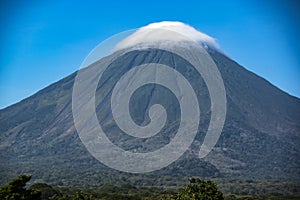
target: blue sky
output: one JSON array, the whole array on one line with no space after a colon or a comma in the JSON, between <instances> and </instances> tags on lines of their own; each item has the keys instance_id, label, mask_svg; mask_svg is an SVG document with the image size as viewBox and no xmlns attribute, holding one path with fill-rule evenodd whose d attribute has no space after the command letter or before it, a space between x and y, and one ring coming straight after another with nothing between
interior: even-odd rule
<instances>
[{"instance_id":1,"label":"blue sky","mask_svg":"<svg viewBox=\"0 0 300 200\"><path fill-rule=\"evenodd\" d=\"M35 0L19 1L1 1L0 2L0 21L1 25L0 40L1 44L0 57L0 109L19 101L31 95L50 84L70 74L78 69L81 63L90 51L103 40L117 33L146 25L153 22L168 21L182 21L217 39L223 51L233 59L246 68L265 78L273 84L292 95L300 97L300 74L299 21L300 17L297 13L300 7L295 1L254 1L180 1L176 0L168 1L157 0L147 1L135 0L113 1L69 1L65 0L55 1L39 1Z\"/></svg>"}]
</instances>

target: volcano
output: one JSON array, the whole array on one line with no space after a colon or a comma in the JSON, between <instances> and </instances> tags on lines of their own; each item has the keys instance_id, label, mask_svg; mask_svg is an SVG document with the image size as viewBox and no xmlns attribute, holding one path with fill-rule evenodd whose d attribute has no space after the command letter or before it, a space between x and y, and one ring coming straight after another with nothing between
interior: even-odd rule
<instances>
[{"instance_id":1,"label":"volcano","mask_svg":"<svg viewBox=\"0 0 300 200\"><path fill-rule=\"evenodd\" d=\"M80 138L74 122L74 116L72 110L72 94L78 71L57 82L52 84L20 102L0 110L0 154L1 184L18 175L25 173L34 174L33 179L57 185L78 186L83 185L93 186L114 181L144 185L150 185L162 177L191 177L189 176L244 178L262 180L299 180L300 174L300 99L292 96L274 86L263 78L247 70L231 59L220 50L213 39L200 32L194 33L195 29L176 23L166 24L162 27L160 23L149 26L156 31L149 33L144 29L140 29L120 43L116 52L89 65L86 69L96 68L100 66L123 49L131 47L138 47L114 60L103 73L101 80L89 80L97 81L95 93L95 111L97 119L108 139L117 146L133 153L143 153L152 152L172 142L180 125L180 121L182 114L179 100L169 89L160 85L147 84L137 90L133 93L128 105L132 119L138 126L144 126L151 123L150 111L152 106L158 104L164 107L167 116L163 128L156 134L147 138L140 138L125 134L119 127L112 114L111 97L118 80L128 71L143 64L152 63L170 66L185 77L194 90L199 102L199 108L201 115L198 129L192 144L177 160L160 169L142 174L138 174L118 171L107 166L91 155ZM199 151L207 133L212 115L212 98L206 82L200 74L183 58L169 51L157 48L140 48L141 44L156 41L161 45L165 43L172 48L179 48L177 44L182 48L191 51L191 45L182 44L181 41L168 41L169 37L164 37L154 29L170 27L184 35L188 34L212 59L221 75L226 93L226 117L220 137L211 152L203 158L199 159ZM122 93L132 82L128 82L121 87L120 94L126 96ZM89 96L88 92L82 91L82 96Z\"/></svg>"}]
</instances>

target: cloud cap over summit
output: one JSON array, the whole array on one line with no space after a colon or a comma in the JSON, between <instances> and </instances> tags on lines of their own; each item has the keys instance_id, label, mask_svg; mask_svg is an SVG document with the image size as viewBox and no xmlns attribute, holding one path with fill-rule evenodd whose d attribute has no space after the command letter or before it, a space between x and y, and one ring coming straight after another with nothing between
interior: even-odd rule
<instances>
[{"instance_id":1,"label":"cloud cap over summit","mask_svg":"<svg viewBox=\"0 0 300 200\"><path fill-rule=\"evenodd\" d=\"M204 46L209 46L215 49L219 49L219 45L214 38L208 35L197 30L191 26L181 22L173 21L164 21L162 22L152 23L140 28L132 34L117 44L116 48L121 49L126 48L145 43L162 42L168 41L177 42L190 40L198 43Z\"/></svg>"}]
</instances>

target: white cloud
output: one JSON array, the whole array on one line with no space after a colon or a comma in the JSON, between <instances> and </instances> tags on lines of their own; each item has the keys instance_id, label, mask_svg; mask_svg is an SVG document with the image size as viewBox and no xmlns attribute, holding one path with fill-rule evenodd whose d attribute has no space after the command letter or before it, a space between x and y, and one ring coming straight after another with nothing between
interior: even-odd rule
<instances>
[{"instance_id":1,"label":"white cloud","mask_svg":"<svg viewBox=\"0 0 300 200\"><path fill-rule=\"evenodd\" d=\"M206 46L210 46L218 49L219 47L215 39L203 33L188 25L181 22L169 21L162 21L164 22L152 23L146 26L140 28L135 32L117 44L116 48L119 49L127 48L132 46L141 44L146 43L160 42L167 41L194 41L198 43Z\"/></svg>"}]
</instances>

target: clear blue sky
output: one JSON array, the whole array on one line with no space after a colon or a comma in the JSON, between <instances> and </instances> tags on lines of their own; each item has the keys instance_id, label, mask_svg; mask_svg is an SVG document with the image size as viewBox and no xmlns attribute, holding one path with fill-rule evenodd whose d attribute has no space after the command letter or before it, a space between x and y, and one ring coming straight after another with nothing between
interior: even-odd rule
<instances>
[{"instance_id":1,"label":"clear blue sky","mask_svg":"<svg viewBox=\"0 0 300 200\"><path fill-rule=\"evenodd\" d=\"M85 57L95 46L108 37L126 30L140 27L153 22L166 21L182 21L211 36L216 38L222 49L233 59L248 69L263 77L278 87L292 95L300 97L300 74L299 21L300 17L297 13L300 9L297 1L238 1L201 1L175 0L169 1L158 0L144 1L140 0L132 1L127 0L119 1L112 0L106 1L85 1L47 0L39 1L35 0L19 1L10 0L0 1L0 21L1 25L0 40L1 44L0 57L0 108L4 108L29 96L48 85L76 71Z\"/></svg>"}]
</instances>

